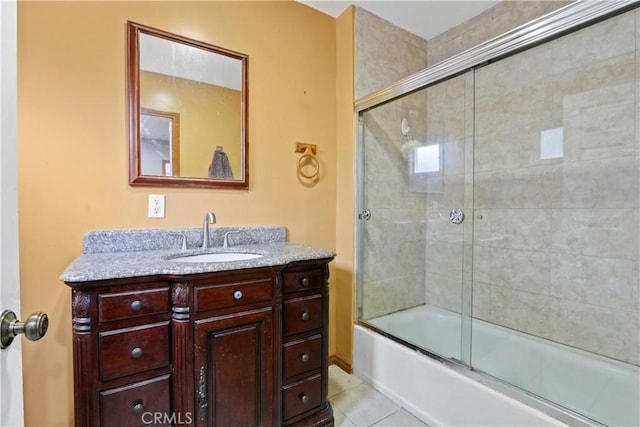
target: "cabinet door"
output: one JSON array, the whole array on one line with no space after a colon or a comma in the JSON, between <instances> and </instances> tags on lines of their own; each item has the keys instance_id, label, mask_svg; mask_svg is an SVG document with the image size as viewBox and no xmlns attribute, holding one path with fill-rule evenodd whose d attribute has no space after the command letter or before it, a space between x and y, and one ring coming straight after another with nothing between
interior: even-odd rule
<instances>
[{"instance_id":1,"label":"cabinet door","mask_svg":"<svg viewBox=\"0 0 640 427\"><path fill-rule=\"evenodd\" d=\"M273 425L274 391L274 358L273 313L272 306L233 314L203 319L195 322L195 378L196 426L238 427L267 426Z\"/></svg>"}]
</instances>

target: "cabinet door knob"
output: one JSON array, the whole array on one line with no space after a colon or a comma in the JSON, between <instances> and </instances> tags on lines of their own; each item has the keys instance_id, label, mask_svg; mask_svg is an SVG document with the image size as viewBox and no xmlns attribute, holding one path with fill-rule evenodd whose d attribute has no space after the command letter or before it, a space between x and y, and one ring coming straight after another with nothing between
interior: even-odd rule
<instances>
[{"instance_id":1,"label":"cabinet door knob","mask_svg":"<svg viewBox=\"0 0 640 427\"><path fill-rule=\"evenodd\" d=\"M144 407L142 403L138 403L133 406L132 411L135 415L140 415L143 413L144 409Z\"/></svg>"},{"instance_id":2,"label":"cabinet door knob","mask_svg":"<svg viewBox=\"0 0 640 427\"><path fill-rule=\"evenodd\" d=\"M303 404L307 404L309 401L309 397L303 393L302 393L300 397L300 399Z\"/></svg>"},{"instance_id":3,"label":"cabinet door knob","mask_svg":"<svg viewBox=\"0 0 640 427\"><path fill-rule=\"evenodd\" d=\"M307 277L303 277L301 281L301 285L304 287L308 287L309 285L309 279Z\"/></svg>"},{"instance_id":4,"label":"cabinet door knob","mask_svg":"<svg viewBox=\"0 0 640 427\"><path fill-rule=\"evenodd\" d=\"M131 351L131 357L135 359L141 358L143 354L143 350L141 348L137 347Z\"/></svg>"},{"instance_id":5,"label":"cabinet door knob","mask_svg":"<svg viewBox=\"0 0 640 427\"><path fill-rule=\"evenodd\" d=\"M239 300L241 299L243 295L242 291L238 291L240 290L234 292L233 296L235 300Z\"/></svg>"},{"instance_id":6,"label":"cabinet door knob","mask_svg":"<svg viewBox=\"0 0 640 427\"><path fill-rule=\"evenodd\" d=\"M306 363L308 362L310 358L308 354L303 353L301 356L301 358L302 362Z\"/></svg>"},{"instance_id":7,"label":"cabinet door knob","mask_svg":"<svg viewBox=\"0 0 640 427\"><path fill-rule=\"evenodd\" d=\"M137 312L141 310L142 306L142 302L140 300L136 300L132 302L130 306L132 311Z\"/></svg>"},{"instance_id":8,"label":"cabinet door knob","mask_svg":"<svg viewBox=\"0 0 640 427\"><path fill-rule=\"evenodd\" d=\"M308 320L310 316L308 312L307 313L306 311L301 314L301 319L304 321Z\"/></svg>"}]
</instances>

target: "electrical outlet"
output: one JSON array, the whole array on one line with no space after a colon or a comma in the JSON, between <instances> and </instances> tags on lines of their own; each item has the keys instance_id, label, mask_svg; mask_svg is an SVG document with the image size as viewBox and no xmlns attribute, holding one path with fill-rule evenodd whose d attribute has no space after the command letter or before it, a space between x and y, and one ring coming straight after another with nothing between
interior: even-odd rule
<instances>
[{"instance_id":1,"label":"electrical outlet","mask_svg":"<svg viewBox=\"0 0 640 427\"><path fill-rule=\"evenodd\" d=\"M150 194L148 201L148 218L165 218L165 195L156 195Z\"/></svg>"}]
</instances>

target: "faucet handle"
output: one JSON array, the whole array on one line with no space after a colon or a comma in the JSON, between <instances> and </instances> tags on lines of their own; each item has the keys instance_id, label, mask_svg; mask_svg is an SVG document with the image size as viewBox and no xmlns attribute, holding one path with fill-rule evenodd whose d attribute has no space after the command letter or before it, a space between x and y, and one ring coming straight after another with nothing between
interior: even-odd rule
<instances>
[{"instance_id":1,"label":"faucet handle","mask_svg":"<svg viewBox=\"0 0 640 427\"><path fill-rule=\"evenodd\" d=\"M238 230L231 230L233 231L229 231L225 232L223 242L223 248L228 248L230 247L229 242L229 238L227 237L231 234L238 234L242 232Z\"/></svg>"},{"instance_id":2,"label":"faucet handle","mask_svg":"<svg viewBox=\"0 0 640 427\"><path fill-rule=\"evenodd\" d=\"M183 250L183 251L187 249L187 239L186 234L182 233L170 233L171 236L175 236L182 237L181 250Z\"/></svg>"}]
</instances>

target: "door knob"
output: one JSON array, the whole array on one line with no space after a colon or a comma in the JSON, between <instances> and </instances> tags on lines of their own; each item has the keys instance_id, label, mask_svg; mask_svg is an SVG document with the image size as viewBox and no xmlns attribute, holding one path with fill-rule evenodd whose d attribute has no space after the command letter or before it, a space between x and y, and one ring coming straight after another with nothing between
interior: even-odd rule
<instances>
[{"instance_id":1,"label":"door knob","mask_svg":"<svg viewBox=\"0 0 640 427\"><path fill-rule=\"evenodd\" d=\"M18 321L14 312L10 310L4 310L0 317L0 343L2 349L7 348L13 341L16 336L23 333L29 341L35 341L40 339L46 334L48 327L48 318L46 314L42 312L37 312L28 317L25 322Z\"/></svg>"}]
</instances>

